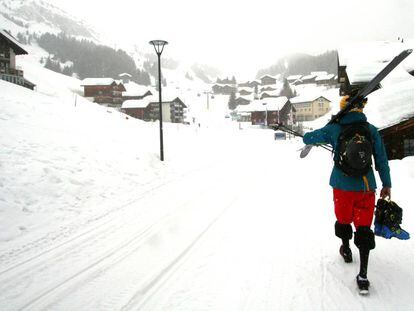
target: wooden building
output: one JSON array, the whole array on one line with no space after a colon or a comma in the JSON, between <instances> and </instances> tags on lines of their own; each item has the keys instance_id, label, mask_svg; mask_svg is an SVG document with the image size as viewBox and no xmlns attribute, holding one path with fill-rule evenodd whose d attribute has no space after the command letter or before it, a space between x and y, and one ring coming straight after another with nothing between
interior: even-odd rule
<instances>
[{"instance_id":1,"label":"wooden building","mask_svg":"<svg viewBox=\"0 0 414 311\"><path fill-rule=\"evenodd\" d=\"M164 122L179 123L184 123L186 109L187 107L181 99L177 97L171 101L162 101L162 117ZM148 111L148 118L151 120L159 120L159 101L151 101L147 107Z\"/></svg>"},{"instance_id":2,"label":"wooden building","mask_svg":"<svg viewBox=\"0 0 414 311\"><path fill-rule=\"evenodd\" d=\"M250 107L246 107L243 111L251 111L251 121L252 125L265 125L276 124L291 125L296 123L296 111L295 107L291 104L288 98L284 96L282 96L275 98L268 98L261 100L256 100L250 104Z\"/></svg>"},{"instance_id":3,"label":"wooden building","mask_svg":"<svg viewBox=\"0 0 414 311\"><path fill-rule=\"evenodd\" d=\"M251 91L250 88L241 88L243 89L239 89L239 94L243 96L250 95L255 91Z\"/></svg>"},{"instance_id":4,"label":"wooden building","mask_svg":"<svg viewBox=\"0 0 414 311\"><path fill-rule=\"evenodd\" d=\"M402 159L408 156L414 156L414 115L396 124L383 128L379 131L383 139L389 160L398 159Z\"/></svg>"},{"instance_id":5,"label":"wooden building","mask_svg":"<svg viewBox=\"0 0 414 311\"><path fill-rule=\"evenodd\" d=\"M84 97L92 98L94 102L101 104L106 104L110 106L121 106L123 101L122 94L126 90L122 82L118 82L111 78L85 78L80 85L84 87Z\"/></svg>"},{"instance_id":6,"label":"wooden building","mask_svg":"<svg viewBox=\"0 0 414 311\"><path fill-rule=\"evenodd\" d=\"M121 110L123 112L134 118L140 119L143 120L149 120L149 111L148 107L150 103L148 100L142 99L130 99L132 100L127 100L122 103Z\"/></svg>"},{"instance_id":7,"label":"wooden building","mask_svg":"<svg viewBox=\"0 0 414 311\"><path fill-rule=\"evenodd\" d=\"M249 85L247 86L254 88L255 88L261 85L261 82L260 82L256 80L249 82Z\"/></svg>"},{"instance_id":8,"label":"wooden building","mask_svg":"<svg viewBox=\"0 0 414 311\"><path fill-rule=\"evenodd\" d=\"M142 94L138 94L138 92L134 92L128 91L122 93L122 99L123 101L130 100L139 100L145 98L145 97L153 95L151 91L149 90Z\"/></svg>"},{"instance_id":9,"label":"wooden building","mask_svg":"<svg viewBox=\"0 0 414 311\"><path fill-rule=\"evenodd\" d=\"M271 85L276 84L277 80L277 78L273 76L269 75L265 75L260 78L261 82L261 85Z\"/></svg>"},{"instance_id":10,"label":"wooden building","mask_svg":"<svg viewBox=\"0 0 414 311\"><path fill-rule=\"evenodd\" d=\"M260 90L260 92L269 91L275 91L276 89L275 87L267 86L266 87L262 87Z\"/></svg>"},{"instance_id":11,"label":"wooden building","mask_svg":"<svg viewBox=\"0 0 414 311\"><path fill-rule=\"evenodd\" d=\"M289 83L294 83L296 81L301 79L302 75L291 75L286 78Z\"/></svg>"},{"instance_id":12,"label":"wooden building","mask_svg":"<svg viewBox=\"0 0 414 311\"><path fill-rule=\"evenodd\" d=\"M16 55L27 55L28 53L18 41L11 34L4 30L0 30L0 79L28 88L33 90L36 85L24 78L24 74L22 70L16 68Z\"/></svg>"},{"instance_id":13,"label":"wooden building","mask_svg":"<svg viewBox=\"0 0 414 311\"><path fill-rule=\"evenodd\" d=\"M304 76L300 79L302 82L302 84L312 84L316 83L315 81L317 76L314 74L311 74Z\"/></svg>"},{"instance_id":14,"label":"wooden building","mask_svg":"<svg viewBox=\"0 0 414 311\"><path fill-rule=\"evenodd\" d=\"M260 93L260 99L271 98L276 98L280 96L280 90L275 90L271 91L265 91Z\"/></svg>"},{"instance_id":15,"label":"wooden building","mask_svg":"<svg viewBox=\"0 0 414 311\"><path fill-rule=\"evenodd\" d=\"M236 106L243 105L248 105L250 102L250 100L243 97L238 97L237 99L236 97L235 103L236 101Z\"/></svg>"},{"instance_id":16,"label":"wooden building","mask_svg":"<svg viewBox=\"0 0 414 311\"><path fill-rule=\"evenodd\" d=\"M324 75L320 75L315 78L315 81L317 85L332 86L336 85L335 76L334 74L326 74Z\"/></svg>"},{"instance_id":17,"label":"wooden building","mask_svg":"<svg viewBox=\"0 0 414 311\"><path fill-rule=\"evenodd\" d=\"M155 100L154 96L148 98L129 100L124 101L122 104L121 110L132 117L146 121L153 121L159 119L159 102ZM185 111L187 107L182 101L182 100L178 97L171 101L163 101L162 106L162 114L163 122L179 123L183 123L185 118Z\"/></svg>"},{"instance_id":18,"label":"wooden building","mask_svg":"<svg viewBox=\"0 0 414 311\"><path fill-rule=\"evenodd\" d=\"M224 84L226 85L215 84L212 88L213 93L216 94L229 95L233 92L235 93L237 92L237 88L235 86Z\"/></svg>"},{"instance_id":19,"label":"wooden building","mask_svg":"<svg viewBox=\"0 0 414 311\"><path fill-rule=\"evenodd\" d=\"M132 77L133 76L128 73L122 73L118 75L121 80L122 80L123 84L125 84L129 83Z\"/></svg>"},{"instance_id":20,"label":"wooden building","mask_svg":"<svg viewBox=\"0 0 414 311\"><path fill-rule=\"evenodd\" d=\"M250 87L250 83L248 80L247 82L240 83L239 82L238 87Z\"/></svg>"}]
</instances>

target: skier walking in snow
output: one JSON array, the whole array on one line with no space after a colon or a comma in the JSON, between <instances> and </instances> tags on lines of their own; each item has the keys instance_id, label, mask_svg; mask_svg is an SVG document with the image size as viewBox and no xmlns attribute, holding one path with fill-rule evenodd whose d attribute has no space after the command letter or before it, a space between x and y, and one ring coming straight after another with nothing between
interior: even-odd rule
<instances>
[{"instance_id":1,"label":"skier walking in snow","mask_svg":"<svg viewBox=\"0 0 414 311\"><path fill-rule=\"evenodd\" d=\"M375 127L368 122L363 110L367 101L363 100L356 108L352 109L341 118L338 123L329 124L322 128L305 134L303 140L305 144L332 144L335 164L330 177L330 184L333 188L334 209L337 220L335 224L335 235L343 241L339 251L345 262L352 262L352 255L350 244L353 235L352 222L355 227L354 243L359 250L360 258L360 270L356 280L361 294L368 294L369 282L367 276L368 261L370 250L375 248L374 234L371 228L374 212L376 183L370 157L374 155L375 167L379 173L382 183L381 198L391 197L391 181L388 160L382 139ZM346 106L349 96L344 96L340 102L341 110ZM361 151L362 145L367 149Z\"/></svg>"}]
</instances>

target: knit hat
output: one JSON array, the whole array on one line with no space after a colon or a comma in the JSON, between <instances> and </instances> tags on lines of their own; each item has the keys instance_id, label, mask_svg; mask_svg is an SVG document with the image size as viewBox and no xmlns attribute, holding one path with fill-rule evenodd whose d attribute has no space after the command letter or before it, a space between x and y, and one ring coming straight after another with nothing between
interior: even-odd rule
<instances>
[{"instance_id":1,"label":"knit hat","mask_svg":"<svg viewBox=\"0 0 414 311\"><path fill-rule=\"evenodd\" d=\"M340 109L342 110L346 107L349 97L349 95L345 95L347 96L343 96L340 101ZM363 108L364 108L367 102L367 100L365 99L363 100L362 101L362 108L358 107L352 109L349 111L363 112Z\"/></svg>"}]
</instances>

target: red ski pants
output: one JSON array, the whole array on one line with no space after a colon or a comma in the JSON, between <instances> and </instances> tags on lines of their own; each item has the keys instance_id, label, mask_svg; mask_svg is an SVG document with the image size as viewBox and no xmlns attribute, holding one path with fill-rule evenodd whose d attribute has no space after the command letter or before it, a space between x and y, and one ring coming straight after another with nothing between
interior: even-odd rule
<instances>
[{"instance_id":1,"label":"red ski pants","mask_svg":"<svg viewBox=\"0 0 414 311\"><path fill-rule=\"evenodd\" d=\"M349 224L354 223L355 228L362 226L370 227L372 223L374 213L375 203L375 191L346 191L338 189L333 189L333 193L335 210L336 217L339 223L344 224Z\"/></svg>"}]
</instances>

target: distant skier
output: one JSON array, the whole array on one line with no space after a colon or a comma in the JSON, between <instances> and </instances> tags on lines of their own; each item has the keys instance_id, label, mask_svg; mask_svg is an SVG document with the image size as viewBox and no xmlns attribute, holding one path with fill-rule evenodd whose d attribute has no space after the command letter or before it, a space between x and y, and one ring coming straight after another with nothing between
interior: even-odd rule
<instances>
[{"instance_id":1,"label":"distant skier","mask_svg":"<svg viewBox=\"0 0 414 311\"><path fill-rule=\"evenodd\" d=\"M381 198L391 197L391 180L388 160L382 139L376 128L368 122L363 110L367 101L363 100L356 108L352 109L341 118L338 123L329 124L322 128L305 134L303 140L305 144L329 144L333 146L335 164L330 177L330 184L333 188L333 196L336 219L335 228L335 235L343 240L339 251L345 262L352 262L352 254L349 243L353 233L351 222L356 228L354 242L359 250L360 258L360 271L356 279L361 294L368 294L369 282L367 276L369 253L375 246L374 232L370 229L372 223L375 205L375 196L376 182L371 163L371 157L374 157L376 169L379 173L382 183ZM341 110L346 106L349 96L344 96L340 102Z\"/></svg>"}]
</instances>

